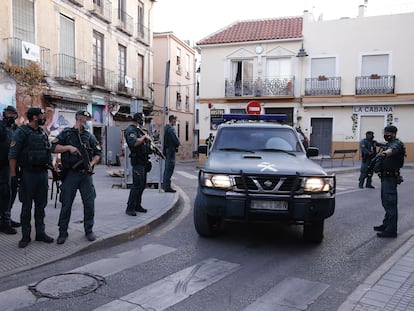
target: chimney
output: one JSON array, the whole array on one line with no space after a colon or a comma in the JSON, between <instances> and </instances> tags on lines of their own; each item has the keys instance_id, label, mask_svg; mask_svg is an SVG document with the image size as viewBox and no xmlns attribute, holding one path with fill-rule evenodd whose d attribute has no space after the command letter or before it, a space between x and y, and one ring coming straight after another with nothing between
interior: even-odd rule
<instances>
[{"instance_id":1,"label":"chimney","mask_svg":"<svg viewBox=\"0 0 414 311\"><path fill-rule=\"evenodd\" d=\"M367 8L368 0L364 0L364 4L363 5L359 5L359 12L358 17L365 17Z\"/></svg>"}]
</instances>

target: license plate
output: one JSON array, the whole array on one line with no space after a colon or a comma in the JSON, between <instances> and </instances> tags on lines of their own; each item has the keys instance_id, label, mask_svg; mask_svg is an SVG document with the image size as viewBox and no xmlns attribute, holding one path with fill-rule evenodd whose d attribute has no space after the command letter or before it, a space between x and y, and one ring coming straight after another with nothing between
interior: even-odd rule
<instances>
[{"instance_id":1,"label":"license plate","mask_svg":"<svg viewBox=\"0 0 414 311\"><path fill-rule=\"evenodd\" d=\"M256 200L252 200L251 204L251 208L254 209L272 210L283 211L287 211L288 209L288 202L284 201L276 201Z\"/></svg>"}]
</instances>

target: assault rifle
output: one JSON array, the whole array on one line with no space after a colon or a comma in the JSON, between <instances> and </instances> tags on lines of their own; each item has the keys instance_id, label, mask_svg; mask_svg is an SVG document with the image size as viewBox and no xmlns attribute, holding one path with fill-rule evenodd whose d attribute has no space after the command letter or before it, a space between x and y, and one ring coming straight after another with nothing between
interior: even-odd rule
<instances>
[{"instance_id":1,"label":"assault rifle","mask_svg":"<svg viewBox=\"0 0 414 311\"><path fill-rule=\"evenodd\" d=\"M72 169L77 169L82 165L83 165L83 169L89 174L91 175L95 173L93 173L93 168L91 165L88 152L86 147L84 143L82 142L79 131L77 134L80 144L80 148L79 150L81 154L81 160L80 160L72 166Z\"/></svg>"},{"instance_id":2,"label":"assault rifle","mask_svg":"<svg viewBox=\"0 0 414 311\"><path fill-rule=\"evenodd\" d=\"M367 168L367 176L372 177L374 173L378 173L380 170L382 161L384 157L380 155L381 153L387 149L387 145L385 144L384 144L380 146L380 152L377 153L371 160Z\"/></svg>"},{"instance_id":3,"label":"assault rifle","mask_svg":"<svg viewBox=\"0 0 414 311\"><path fill-rule=\"evenodd\" d=\"M150 147L151 151L164 160L166 159L165 155L163 153L160 148L157 147L151 139L150 141ZM138 125L137 128L143 135L147 135L147 131L143 129L141 129Z\"/></svg>"}]
</instances>

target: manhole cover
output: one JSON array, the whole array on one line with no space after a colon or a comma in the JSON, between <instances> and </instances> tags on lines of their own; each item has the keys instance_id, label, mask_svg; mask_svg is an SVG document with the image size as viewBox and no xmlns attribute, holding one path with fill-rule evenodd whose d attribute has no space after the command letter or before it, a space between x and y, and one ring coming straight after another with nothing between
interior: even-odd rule
<instances>
[{"instance_id":1,"label":"manhole cover","mask_svg":"<svg viewBox=\"0 0 414 311\"><path fill-rule=\"evenodd\" d=\"M58 274L44 279L33 285L29 286L29 290L37 297L44 297L54 299L60 299L71 298L85 295L94 291L104 284L106 280L102 277L88 273L78 272L70 273Z\"/></svg>"}]
</instances>

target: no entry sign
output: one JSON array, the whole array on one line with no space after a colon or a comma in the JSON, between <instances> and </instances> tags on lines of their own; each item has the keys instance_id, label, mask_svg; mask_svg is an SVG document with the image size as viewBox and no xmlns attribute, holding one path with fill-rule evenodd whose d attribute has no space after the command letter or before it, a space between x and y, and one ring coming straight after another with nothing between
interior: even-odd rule
<instances>
[{"instance_id":1,"label":"no entry sign","mask_svg":"<svg viewBox=\"0 0 414 311\"><path fill-rule=\"evenodd\" d=\"M255 101L250 101L247 105L246 109L248 114L261 114L261 106L259 102Z\"/></svg>"}]
</instances>

